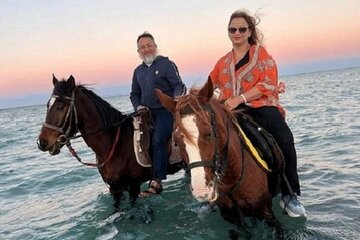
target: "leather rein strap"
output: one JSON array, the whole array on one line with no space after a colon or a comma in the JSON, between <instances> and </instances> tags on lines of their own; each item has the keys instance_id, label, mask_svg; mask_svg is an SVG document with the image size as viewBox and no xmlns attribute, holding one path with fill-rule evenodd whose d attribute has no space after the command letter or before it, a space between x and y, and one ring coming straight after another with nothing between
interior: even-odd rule
<instances>
[{"instance_id":1,"label":"leather rein strap","mask_svg":"<svg viewBox=\"0 0 360 240\"><path fill-rule=\"evenodd\" d=\"M115 149L116 145L117 145L120 134L120 127L118 127L118 128L115 140L113 144L110 152L106 160L100 164L99 164L97 160L97 163L83 162L76 152L75 149L72 148L70 141L67 142L66 146L68 147L69 151L78 161L84 165L94 167L102 168L105 164L109 162L113 156ZM97 158L99 158L98 156Z\"/></svg>"}]
</instances>

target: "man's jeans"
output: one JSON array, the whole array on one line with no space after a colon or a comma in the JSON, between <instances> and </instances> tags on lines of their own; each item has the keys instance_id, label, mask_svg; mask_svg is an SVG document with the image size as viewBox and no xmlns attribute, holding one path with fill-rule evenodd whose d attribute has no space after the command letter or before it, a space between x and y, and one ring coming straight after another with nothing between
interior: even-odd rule
<instances>
[{"instance_id":1,"label":"man's jeans","mask_svg":"<svg viewBox=\"0 0 360 240\"><path fill-rule=\"evenodd\" d=\"M151 110L154 127L152 135L151 143L152 147L152 155L151 153L153 164L153 178L161 180L166 179L167 169L167 161L168 157L166 145L171 136L173 128L173 114L164 109Z\"/></svg>"}]
</instances>

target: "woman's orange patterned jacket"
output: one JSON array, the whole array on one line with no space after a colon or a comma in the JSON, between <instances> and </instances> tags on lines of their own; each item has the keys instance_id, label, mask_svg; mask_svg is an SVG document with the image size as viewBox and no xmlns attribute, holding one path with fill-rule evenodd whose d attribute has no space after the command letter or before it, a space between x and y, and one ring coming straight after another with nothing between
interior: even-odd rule
<instances>
[{"instance_id":1,"label":"woman's orange patterned jacket","mask_svg":"<svg viewBox=\"0 0 360 240\"><path fill-rule=\"evenodd\" d=\"M249 62L236 71L233 59L233 51L231 51L221 58L216 64L213 70L210 74L210 76L215 87L220 89L220 100L225 100L232 97L238 96L243 93L256 86L260 92L264 95L260 98L247 103L246 105L255 108L266 106L276 106L285 118L285 110L279 105L278 79L278 73L276 64L272 57L267 52L265 48L259 45L251 45L249 52L250 59Z\"/></svg>"}]
</instances>

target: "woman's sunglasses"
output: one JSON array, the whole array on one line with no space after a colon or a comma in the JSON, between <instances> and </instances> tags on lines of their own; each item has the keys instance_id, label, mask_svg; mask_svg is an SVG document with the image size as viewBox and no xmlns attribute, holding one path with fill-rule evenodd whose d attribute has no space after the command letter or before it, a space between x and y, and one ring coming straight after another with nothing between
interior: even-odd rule
<instances>
[{"instance_id":1,"label":"woman's sunglasses","mask_svg":"<svg viewBox=\"0 0 360 240\"><path fill-rule=\"evenodd\" d=\"M228 32L232 34L235 34L237 30L238 31L239 31L240 34L242 34L246 33L248 29L251 29L247 26L245 27L238 27L240 28L232 27L228 27Z\"/></svg>"}]
</instances>

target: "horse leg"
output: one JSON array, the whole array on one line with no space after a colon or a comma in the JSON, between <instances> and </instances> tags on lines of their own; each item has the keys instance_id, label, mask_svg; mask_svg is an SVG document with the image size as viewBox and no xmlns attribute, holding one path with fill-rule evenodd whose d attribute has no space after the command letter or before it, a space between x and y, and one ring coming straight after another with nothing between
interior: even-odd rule
<instances>
[{"instance_id":1,"label":"horse leg","mask_svg":"<svg viewBox=\"0 0 360 240\"><path fill-rule=\"evenodd\" d=\"M242 210L237 209L237 207L232 207L234 208L220 208L220 212L222 217L227 221L238 226L239 226L243 225L244 221L244 217L241 211ZM240 210L240 214L239 216L239 212Z\"/></svg>"},{"instance_id":2,"label":"horse leg","mask_svg":"<svg viewBox=\"0 0 360 240\"><path fill-rule=\"evenodd\" d=\"M229 209L227 208L220 208L220 212L222 217L227 221L233 224L236 229L229 229L228 232L228 236L230 240L238 240L240 235L239 230L241 229L239 228L243 226L244 220L242 217L239 218L238 214L234 214L234 212L236 212L234 208Z\"/></svg>"},{"instance_id":3,"label":"horse leg","mask_svg":"<svg viewBox=\"0 0 360 240\"><path fill-rule=\"evenodd\" d=\"M237 206L235 205L234 207L230 208L220 208L220 212L222 217L227 221L235 225L237 229L230 229L228 232L229 239L233 240L240 239L244 238L245 235L247 240L249 237L250 239L251 235L248 231L249 227L246 223L244 214L241 209Z\"/></svg>"},{"instance_id":4,"label":"horse leg","mask_svg":"<svg viewBox=\"0 0 360 240\"><path fill-rule=\"evenodd\" d=\"M264 219L268 226L274 229L275 229L275 235L276 239L285 239L284 236L284 232L282 227L280 223L276 218L272 210L268 207L264 212Z\"/></svg>"},{"instance_id":5,"label":"horse leg","mask_svg":"<svg viewBox=\"0 0 360 240\"><path fill-rule=\"evenodd\" d=\"M118 192L114 194L115 193L112 193L114 200L113 207L114 205L115 211L116 211L120 209L120 205L121 199L123 195L123 192L121 191Z\"/></svg>"},{"instance_id":6,"label":"horse leg","mask_svg":"<svg viewBox=\"0 0 360 240\"><path fill-rule=\"evenodd\" d=\"M123 190L120 186L116 185L110 185L110 187L109 189L113 197L114 201L113 205L115 209L116 210L114 211L119 210L121 200L123 196Z\"/></svg>"},{"instance_id":7,"label":"horse leg","mask_svg":"<svg viewBox=\"0 0 360 240\"><path fill-rule=\"evenodd\" d=\"M129 183L129 188L128 190L130 199L130 203L133 205L138 197L138 196L140 192L140 185L141 185L139 181L136 181L134 180Z\"/></svg>"},{"instance_id":8,"label":"horse leg","mask_svg":"<svg viewBox=\"0 0 360 240\"><path fill-rule=\"evenodd\" d=\"M228 231L229 235L229 239L232 240L238 240L239 239L239 235L237 231L233 229L232 229Z\"/></svg>"}]
</instances>

